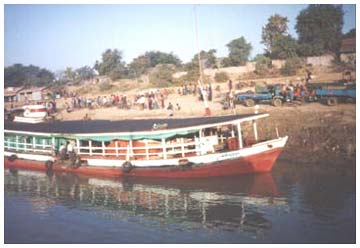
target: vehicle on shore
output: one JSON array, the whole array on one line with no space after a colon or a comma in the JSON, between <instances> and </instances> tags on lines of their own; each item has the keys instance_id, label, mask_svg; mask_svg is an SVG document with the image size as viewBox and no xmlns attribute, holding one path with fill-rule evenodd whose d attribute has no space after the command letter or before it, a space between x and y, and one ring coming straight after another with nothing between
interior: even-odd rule
<instances>
[{"instance_id":1,"label":"vehicle on shore","mask_svg":"<svg viewBox=\"0 0 360 248\"><path fill-rule=\"evenodd\" d=\"M234 104L242 104L248 107L253 107L255 104L266 103L270 104L276 107L280 107L284 104L293 104L300 105L306 102L314 102L319 101L330 106L335 106L339 102L355 102L356 98L356 90L354 84L344 84L344 82L337 82L333 83L317 83L307 84L306 87L297 87L293 90L288 89L284 90L283 85L278 84L255 88L255 92L251 91L242 92L235 95ZM225 100L224 107L228 103Z\"/></svg>"},{"instance_id":2,"label":"vehicle on shore","mask_svg":"<svg viewBox=\"0 0 360 248\"><path fill-rule=\"evenodd\" d=\"M250 114L246 115L236 115L180 119L144 119L116 121L99 120L95 121L76 121L50 122L33 124L27 123L5 122L4 147L5 167L15 167L42 170L73 172L94 175L113 176L156 177L179 178L193 178L235 175L249 173L267 172L271 170L277 158L286 144L288 136L280 137L277 132L277 138L267 139L259 139L257 129L257 120L269 116L269 114ZM68 151L69 159L59 156L68 144L72 147ZM252 129L252 134L244 138L243 131L245 127Z\"/></svg>"}]
</instances>

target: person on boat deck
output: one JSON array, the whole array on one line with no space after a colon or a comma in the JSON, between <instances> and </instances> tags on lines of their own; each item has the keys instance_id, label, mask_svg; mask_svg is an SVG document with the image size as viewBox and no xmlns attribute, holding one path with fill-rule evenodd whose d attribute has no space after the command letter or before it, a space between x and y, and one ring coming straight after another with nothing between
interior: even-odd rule
<instances>
[{"instance_id":1,"label":"person on boat deck","mask_svg":"<svg viewBox=\"0 0 360 248\"><path fill-rule=\"evenodd\" d=\"M63 162L66 158L66 154L67 152L66 147L64 143L62 143L59 148L59 153L61 162Z\"/></svg>"},{"instance_id":2,"label":"person on boat deck","mask_svg":"<svg viewBox=\"0 0 360 248\"><path fill-rule=\"evenodd\" d=\"M74 141L69 141L71 142L68 142L67 148L67 152L69 156L70 162L71 160L74 164L75 163L76 157L74 146Z\"/></svg>"}]
</instances>

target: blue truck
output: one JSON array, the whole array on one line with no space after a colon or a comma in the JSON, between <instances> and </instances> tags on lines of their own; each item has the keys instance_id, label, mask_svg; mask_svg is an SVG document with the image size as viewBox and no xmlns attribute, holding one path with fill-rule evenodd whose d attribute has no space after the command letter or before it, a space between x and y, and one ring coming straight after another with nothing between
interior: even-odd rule
<instances>
[{"instance_id":1,"label":"blue truck","mask_svg":"<svg viewBox=\"0 0 360 248\"><path fill-rule=\"evenodd\" d=\"M338 105L336 104L339 102L355 102L356 96L356 89L354 88L340 89L318 88L320 89L315 89L315 95L323 102L330 106Z\"/></svg>"},{"instance_id":2,"label":"blue truck","mask_svg":"<svg viewBox=\"0 0 360 248\"><path fill-rule=\"evenodd\" d=\"M243 104L248 107L254 106L254 105L258 103L265 102L270 103L275 106L281 106L283 102L287 101L289 99L281 94L282 86L283 85L277 84L275 85L271 85L264 87L260 87L255 89L255 92L249 91L244 93L240 93L235 96L235 104Z\"/></svg>"}]
</instances>

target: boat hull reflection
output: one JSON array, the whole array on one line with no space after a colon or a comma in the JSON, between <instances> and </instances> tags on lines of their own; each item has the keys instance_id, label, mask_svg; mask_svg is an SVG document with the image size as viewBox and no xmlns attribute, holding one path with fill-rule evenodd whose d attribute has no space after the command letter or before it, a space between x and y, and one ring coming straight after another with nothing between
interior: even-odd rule
<instances>
[{"instance_id":1,"label":"boat hull reflection","mask_svg":"<svg viewBox=\"0 0 360 248\"><path fill-rule=\"evenodd\" d=\"M197 226L228 230L241 230L258 234L271 229L272 225L263 212L259 211L259 207L265 209L269 206L286 207L288 203L282 197L271 174L267 173L254 175L195 180L187 179L180 179L176 180L164 179L127 178L115 179L92 177L70 173L55 173L49 176L42 172L12 169L5 169L5 189L7 193L22 194L29 194L34 211L45 211L55 205L70 205L74 207L98 210L112 210L112 217L122 219L131 216L140 216L149 218L156 223L176 223L186 228L193 228Z\"/></svg>"}]
</instances>

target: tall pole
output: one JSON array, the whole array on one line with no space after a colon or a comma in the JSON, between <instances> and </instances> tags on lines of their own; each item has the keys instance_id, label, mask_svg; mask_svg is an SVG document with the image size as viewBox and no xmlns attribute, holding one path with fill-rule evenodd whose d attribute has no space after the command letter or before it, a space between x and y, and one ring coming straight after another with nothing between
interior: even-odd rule
<instances>
[{"instance_id":1,"label":"tall pole","mask_svg":"<svg viewBox=\"0 0 360 248\"><path fill-rule=\"evenodd\" d=\"M196 5L194 5L194 10L195 28L195 32L196 42L198 53L198 57L199 69L200 79L198 82L200 89L201 93L203 97L205 108L205 116L210 116L211 114L210 108L209 108L207 99L207 95L204 94L203 83L203 70L201 60L201 53L199 45L198 32L198 23L197 18Z\"/></svg>"},{"instance_id":2,"label":"tall pole","mask_svg":"<svg viewBox=\"0 0 360 248\"><path fill-rule=\"evenodd\" d=\"M202 85L203 81L203 72L201 60L201 53L199 44L198 33L198 22L197 18L196 5L194 5L194 11L195 27L195 32L196 42L198 53L199 72L200 76L200 82Z\"/></svg>"}]
</instances>

